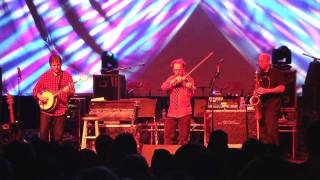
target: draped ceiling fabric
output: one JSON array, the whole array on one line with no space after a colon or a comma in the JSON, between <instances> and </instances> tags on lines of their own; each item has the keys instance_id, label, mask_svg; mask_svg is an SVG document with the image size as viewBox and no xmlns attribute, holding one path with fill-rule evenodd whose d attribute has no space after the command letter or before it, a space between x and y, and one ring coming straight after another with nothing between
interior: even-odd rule
<instances>
[{"instance_id":1,"label":"draped ceiling fabric","mask_svg":"<svg viewBox=\"0 0 320 180\"><path fill-rule=\"evenodd\" d=\"M319 58L320 30L318 24L320 24L320 0L287 1L283 0L262 1L224 0L158 0L152 1L144 0L134 1L104 0L86 0L82 1L68 0L2 0L0 8L0 66L3 70L3 91L16 95L30 95L33 87L41 74L49 69L48 58L51 52L58 53L63 59L63 69L72 73L75 80L84 74L92 75L100 73L101 63L100 56L103 51L111 51L119 61L120 67L125 68L120 73L126 76L128 89L133 89L134 95L165 95L159 89L162 82L171 72L169 63L172 59L183 57L187 62L187 70L191 69L199 63L201 59L213 51L214 55L192 73L198 87L196 95L206 95L213 78L218 60L224 58L221 67L221 73L214 86L226 92L230 91L249 93L252 89L252 84L256 58L260 52L271 52L273 48L285 45L292 51L292 68L297 70L297 78L298 92L301 90L311 58L301 54L305 53ZM77 93L91 93L93 84L91 75L88 81L80 83L76 86ZM17 68L21 69L22 75L20 83L18 83Z\"/></svg>"}]
</instances>

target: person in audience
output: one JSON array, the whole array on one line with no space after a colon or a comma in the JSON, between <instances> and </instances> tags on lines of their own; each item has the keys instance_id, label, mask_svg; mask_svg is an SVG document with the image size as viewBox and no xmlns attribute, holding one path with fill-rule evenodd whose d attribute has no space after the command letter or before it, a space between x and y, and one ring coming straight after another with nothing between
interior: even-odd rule
<instances>
[{"instance_id":1,"label":"person in audience","mask_svg":"<svg viewBox=\"0 0 320 180\"><path fill-rule=\"evenodd\" d=\"M112 155L112 151L113 141L114 141L110 135L106 134L100 134L95 140L95 148L97 155L99 159L102 163L103 164L107 166L111 166Z\"/></svg>"},{"instance_id":2,"label":"person in audience","mask_svg":"<svg viewBox=\"0 0 320 180\"><path fill-rule=\"evenodd\" d=\"M173 171L174 168L173 163L174 165L174 161L173 157L168 150L164 149L156 149L153 154L151 162L151 169L153 173L156 178L159 178L163 176L171 171Z\"/></svg>"},{"instance_id":3,"label":"person in audience","mask_svg":"<svg viewBox=\"0 0 320 180\"><path fill-rule=\"evenodd\" d=\"M117 169L119 166L121 161L129 155L136 154L138 153L138 148L137 143L135 139L133 134L125 132L123 133L121 133L116 136L113 142L112 149L112 169Z\"/></svg>"},{"instance_id":4,"label":"person in audience","mask_svg":"<svg viewBox=\"0 0 320 180\"><path fill-rule=\"evenodd\" d=\"M228 136L224 131L219 129L220 130L214 130L210 135L210 136L207 148L212 154L218 156L216 157L221 157L221 158L225 156L228 151Z\"/></svg>"},{"instance_id":5,"label":"person in audience","mask_svg":"<svg viewBox=\"0 0 320 180\"><path fill-rule=\"evenodd\" d=\"M161 88L164 91L168 91L170 94L170 102L167 117L165 120L164 139L164 144L176 144L176 129L179 128L178 144L184 144L189 141L190 127L192 110L191 103L191 98L194 92L195 87L194 85L194 81L192 77L186 74L185 68L186 64L184 60L180 58L181 59L176 59L172 61L170 65L174 74L170 76L162 83Z\"/></svg>"},{"instance_id":6,"label":"person in audience","mask_svg":"<svg viewBox=\"0 0 320 180\"><path fill-rule=\"evenodd\" d=\"M301 180L307 180L297 164L289 162L286 160L278 156L268 155L266 155L255 159L247 164L238 174L236 178L236 180L257 180L257 179L261 180L280 179Z\"/></svg>"},{"instance_id":7,"label":"person in audience","mask_svg":"<svg viewBox=\"0 0 320 180\"><path fill-rule=\"evenodd\" d=\"M307 151L308 156L306 160L301 164L302 169L306 176L309 180L316 180L320 179L320 129L320 121L314 121L308 125L304 139Z\"/></svg>"},{"instance_id":8,"label":"person in audience","mask_svg":"<svg viewBox=\"0 0 320 180\"><path fill-rule=\"evenodd\" d=\"M121 160L117 169L116 172L121 179L141 180L153 180L154 178L153 176L146 160L142 155L138 154L131 154L126 156Z\"/></svg>"},{"instance_id":9,"label":"person in audience","mask_svg":"<svg viewBox=\"0 0 320 180\"><path fill-rule=\"evenodd\" d=\"M252 138L248 138L243 144L241 148L242 153L244 157L245 163L247 163L253 160L266 154L266 148L265 144L261 141L257 139Z\"/></svg>"},{"instance_id":10,"label":"person in audience","mask_svg":"<svg viewBox=\"0 0 320 180\"><path fill-rule=\"evenodd\" d=\"M120 180L120 178L111 170L106 167L102 166L94 166L82 170L77 174L75 179L78 180Z\"/></svg>"}]
</instances>

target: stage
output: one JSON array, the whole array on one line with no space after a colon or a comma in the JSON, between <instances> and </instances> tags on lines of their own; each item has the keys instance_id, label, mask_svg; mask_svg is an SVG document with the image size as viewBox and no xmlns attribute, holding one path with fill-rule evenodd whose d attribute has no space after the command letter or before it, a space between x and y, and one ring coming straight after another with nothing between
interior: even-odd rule
<instances>
[{"instance_id":1,"label":"stage","mask_svg":"<svg viewBox=\"0 0 320 180\"><path fill-rule=\"evenodd\" d=\"M139 139L136 141L141 145L163 145L163 140L164 122L161 113L162 110L167 108L168 104L168 97L164 96L154 97L135 97L131 100L137 100L142 99L146 102L157 102L150 106L150 104L140 105L149 108L147 112L139 111L132 125L107 124L103 123L99 124L101 133L109 133L114 137L118 134L124 132L132 131L139 133ZM249 132L246 132L246 126L245 111L241 110L216 110L214 116L216 118L214 126L225 131L229 134L229 148L241 148L242 143L246 138L255 136L253 113L248 111ZM296 112L289 108L288 111L291 121L279 124L280 141L280 145L286 157L292 160L298 160L302 158L304 148L301 139L301 128L303 128L303 121L300 119L301 113L298 108ZM64 140L71 143L80 148L83 130L83 119L89 112L91 94L78 94L70 99L69 109L66 122ZM32 96L25 96L17 97L14 97L14 109L19 121L19 125L22 130L24 139L31 140L39 135L39 108L37 103ZM190 142L199 144L206 145L208 141L208 135L212 130L208 129L208 123L211 124L210 111L204 111L203 101L206 97L193 97L192 101L193 109L193 120L191 124L190 135ZM1 121L1 125L9 121L9 117L8 105L6 103L6 97L3 97ZM92 145L88 139L88 148ZM18 110L20 105L20 111L18 114ZM206 118L206 124L203 123ZM150 108L152 109L150 114ZM89 128L93 127L89 125Z\"/></svg>"}]
</instances>

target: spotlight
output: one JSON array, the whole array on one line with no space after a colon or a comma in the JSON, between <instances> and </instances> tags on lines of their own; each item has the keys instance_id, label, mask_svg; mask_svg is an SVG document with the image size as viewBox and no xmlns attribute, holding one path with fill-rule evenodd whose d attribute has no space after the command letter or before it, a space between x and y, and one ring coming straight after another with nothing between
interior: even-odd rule
<instances>
[{"instance_id":1,"label":"spotlight","mask_svg":"<svg viewBox=\"0 0 320 180\"><path fill-rule=\"evenodd\" d=\"M290 63L291 65L291 50L286 46L280 46L279 48L275 49L272 50L272 63L273 65L278 67L282 69L289 69L291 68Z\"/></svg>"},{"instance_id":2,"label":"spotlight","mask_svg":"<svg viewBox=\"0 0 320 180\"><path fill-rule=\"evenodd\" d=\"M291 50L286 46L280 46L279 48L275 49L272 50L272 64L279 64L277 65L286 64L291 64Z\"/></svg>"},{"instance_id":3,"label":"spotlight","mask_svg":"<svg viewBox=\"0 0 320 180\"><path fill-rule=\"evenodd\" d=\"M112 52L108 51L103 51L101 55L101 74L117 74L119 73L117 69L118 67L118 61L116 57L115 59L115 55Z\"/></svg>"}]
</instances>

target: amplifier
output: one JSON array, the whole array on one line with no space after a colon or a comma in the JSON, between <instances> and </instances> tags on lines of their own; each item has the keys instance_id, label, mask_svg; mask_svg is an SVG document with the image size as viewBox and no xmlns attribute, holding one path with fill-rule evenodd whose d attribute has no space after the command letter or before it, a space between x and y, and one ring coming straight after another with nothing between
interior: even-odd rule
<instances>
[{"instance_id":1,"label":"amplifier","mask_svg":"<svg viewBox=\"0 0 320 180\"><path fill-rule=\"evenodd\" d=\"M207 110L204 115L205 125L205 142L208 143L211 132L215 130L222 130L228 134L228 144L242 144L247 138L251 137L256 138L257 134L256 122L254 116L254 111L236 110ZM212 122L213 119L213 124Z\"/></svg>"},{"instance_id":2,"label":"amplifier","mask_svg":"<svg viewBox=\"0 0 320 180\"><path fill-rule=\"evenodd\" d=\"M90 102L89 109L90 107L89 115L92 116L97 116L99 120L100 119L106 121L129 121L134 122L136 118L136 112L137 106L135 101L121 100L117 100L119 101L94 101Z\"/></svg>"},{"instance_id":3,"label":"amplifier","mask_svg":"<svg viewBox=\"0 0 320 180\"><path fill-rule=\"evenodd\" d=\"M209 97L208 99L208 103L207 108L210 109L215 109L219 110L230 109L232 110L239 109L239 104L238 99L237 97L231 98L224 97L220 96L216 97Z\"/></svg>"},{"instance_id":4,"label":"amplifier","mask_svg":"<svg viewBox=\"0 0 320 180\"><path fill-rule=\"evenodd\" d=\"M126 94L126 80L124 75L112 74L108 74L104 75L94 75L93 78L93 96L97 98L98 97L103 97L108 100L117 100L125 98Z\"/></svg>"},{"instance_id":5,"label":"amplifier","mask_svg":"<svg viewBox=\"0 0 320 180\"><path fill-rule=\"evenodd\" d=\"M238 104L230 104L226 103L222 103L220 104L215 104L211 105L213 104L208 104L208 109L215 109L219 110L230 109L234 110L239 109L239 108Z\"/></svg>"}]
</instances>

